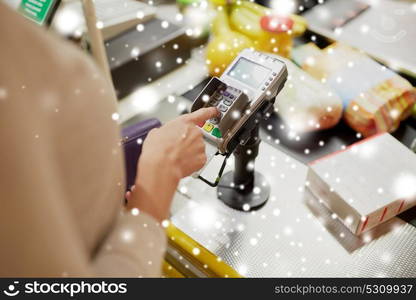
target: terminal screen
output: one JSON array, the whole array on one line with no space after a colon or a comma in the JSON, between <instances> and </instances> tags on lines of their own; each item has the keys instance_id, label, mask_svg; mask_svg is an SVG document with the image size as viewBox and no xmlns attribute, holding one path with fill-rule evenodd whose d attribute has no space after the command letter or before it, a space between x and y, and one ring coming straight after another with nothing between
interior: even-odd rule
<instances>
[{"instance_id":1,"label":"terminal screen","mask_svg":"<svg viewBox=\"0 0 416 300\"><path fill-rule=\"evenodd\" d=\"M256 89L260 87L269 74L271 70L259 64L253 62L243 57L241 57L228 73L228 75L242 82L247 85Z\"/></svg>"}]
</instances>

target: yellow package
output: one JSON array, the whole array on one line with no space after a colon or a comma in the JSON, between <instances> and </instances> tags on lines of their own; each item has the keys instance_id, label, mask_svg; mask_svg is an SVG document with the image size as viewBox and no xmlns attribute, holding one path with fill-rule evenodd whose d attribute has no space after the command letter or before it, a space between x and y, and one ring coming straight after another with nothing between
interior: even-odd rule
<instances>
[{"instance_id":1,"label":"yellow package","mask_svg":"<svg viewBox=\"0 0 416 300\"><path fill-rule=\"evenodd\" d=\"M232 28L249 37L254 43L255 49L266 52L274 53L284 57L289 57L292 46L292 38L301 34L306 30L306 23L303 18L295 15L283 16L274 16L272 10L255 3L247 1L240 1L233 5L230 14L230 23Z\"/></svg>"},{"instance_id":2,"label":"yellow package","mask_svg":"<svg viewBox=\"0 0 416 300\"><path fill-rule=\"evenodd\" d=\"M211 76L220 76L227 66L238 54L243 48L252 48L260 51L278 54L279 56L289 57L292 46L292 38L303 33L306 28L306 23L303 18L295 15L281 16L273 15L272 10L248 1L228 1L220 0L216 1L210 0L214 5L223 4L215 7L217 15L212 25L212 38L207 47L207 61L209 72Z\"/></svg>"},{"instance_id":3,"label":"yellow package","mask_svg":"<svg viewBox=\"0 0 416 300\"><path fill-rule=\"evenodd\" d=\"M238 54L242 50L246 48L253 48L253 43L249 38L242 34L232 30L229 26L228 21L228 17L224 8L221 9L217 9L217 15L213 23L212 28L213 36L206 49L206 58L209 72L211 76L220 76L226 68Z\"/></svg>"}]
</instances>

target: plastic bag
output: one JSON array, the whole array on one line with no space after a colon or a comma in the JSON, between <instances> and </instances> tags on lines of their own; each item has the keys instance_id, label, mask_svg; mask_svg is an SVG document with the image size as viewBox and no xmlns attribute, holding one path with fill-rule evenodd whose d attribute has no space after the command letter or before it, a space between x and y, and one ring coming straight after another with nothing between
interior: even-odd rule
<instances>
[{"instance_id":1,"label":"plastic bag","mask_svg":"<svg viewBox=\"0 0 416 300\"><path fill-rule=\"evenodd\" d=\"M295 132L305 132L326 129L335 126L339 121L342 116L342 100L329 87L315 79L302 70L290 61L285 59L285 62L288 69L289 75L288 79L284 87L278 96L275 103L278 113L291 130Z\"/></svg>"},{"instance_id":2,"label":"plastic bag","mask_svg":"<svg viewBox=\"0 0 416 300\"><path fill-rule=\"evenodd\" d=\"M328 83L341 98L344 105L344 118L351 127L365 136L372 135L381 132L392 132L396 130L402 120L408 117L416 100L416 90L408 81L389 69L376 62L372 59L348 46L337 43L321 50L315 44L308 44L294 49L292 58L306 71L317 79Z\"/></svg>"}]
</instances>

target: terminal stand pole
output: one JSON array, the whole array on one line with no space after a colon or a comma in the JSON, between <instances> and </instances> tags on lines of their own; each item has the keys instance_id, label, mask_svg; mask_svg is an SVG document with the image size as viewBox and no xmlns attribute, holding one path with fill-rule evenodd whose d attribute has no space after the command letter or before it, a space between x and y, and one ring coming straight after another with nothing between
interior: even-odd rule
<instances>
[{"instance_id":1,"label":"terminal stand pole","mask_svg":"<svg viewBox=\"0 0 416 300\"><path fill-rule=\"evenodd\" d=\"M248 211L257 209L263 206L269 198L270 192L270 186L265 177L254 169L256 156L257 157L261 140L259 136L259 123L257 123L251 132L250 137L244 145L238 145L234 152L235 164L235 170L224 174L218 186L217 193L218 198L227 205L237 210Z\"/></svg>"}]
</instances>

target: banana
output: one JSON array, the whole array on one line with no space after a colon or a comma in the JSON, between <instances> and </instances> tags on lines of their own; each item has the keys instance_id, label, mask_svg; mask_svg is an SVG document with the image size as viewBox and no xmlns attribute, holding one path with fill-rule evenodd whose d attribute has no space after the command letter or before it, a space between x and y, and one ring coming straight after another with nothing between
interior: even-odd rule
<instances>
[{"instance_id":1,"label":"banana","mask_svg":"<svg viewBox=\"0 0 416 300\"><path fill-rule=\"evenodd\" d=\"M240 51L246 48L254 48L254 45L251 39L244 35L231 29L228 22L228 17L224 9L217 10L217 15L212 26L214 35L212 39L208 44L206 54L208 69L211 76L220 76L226 68L234 59Z\"/></svg>"}]
</instances>

